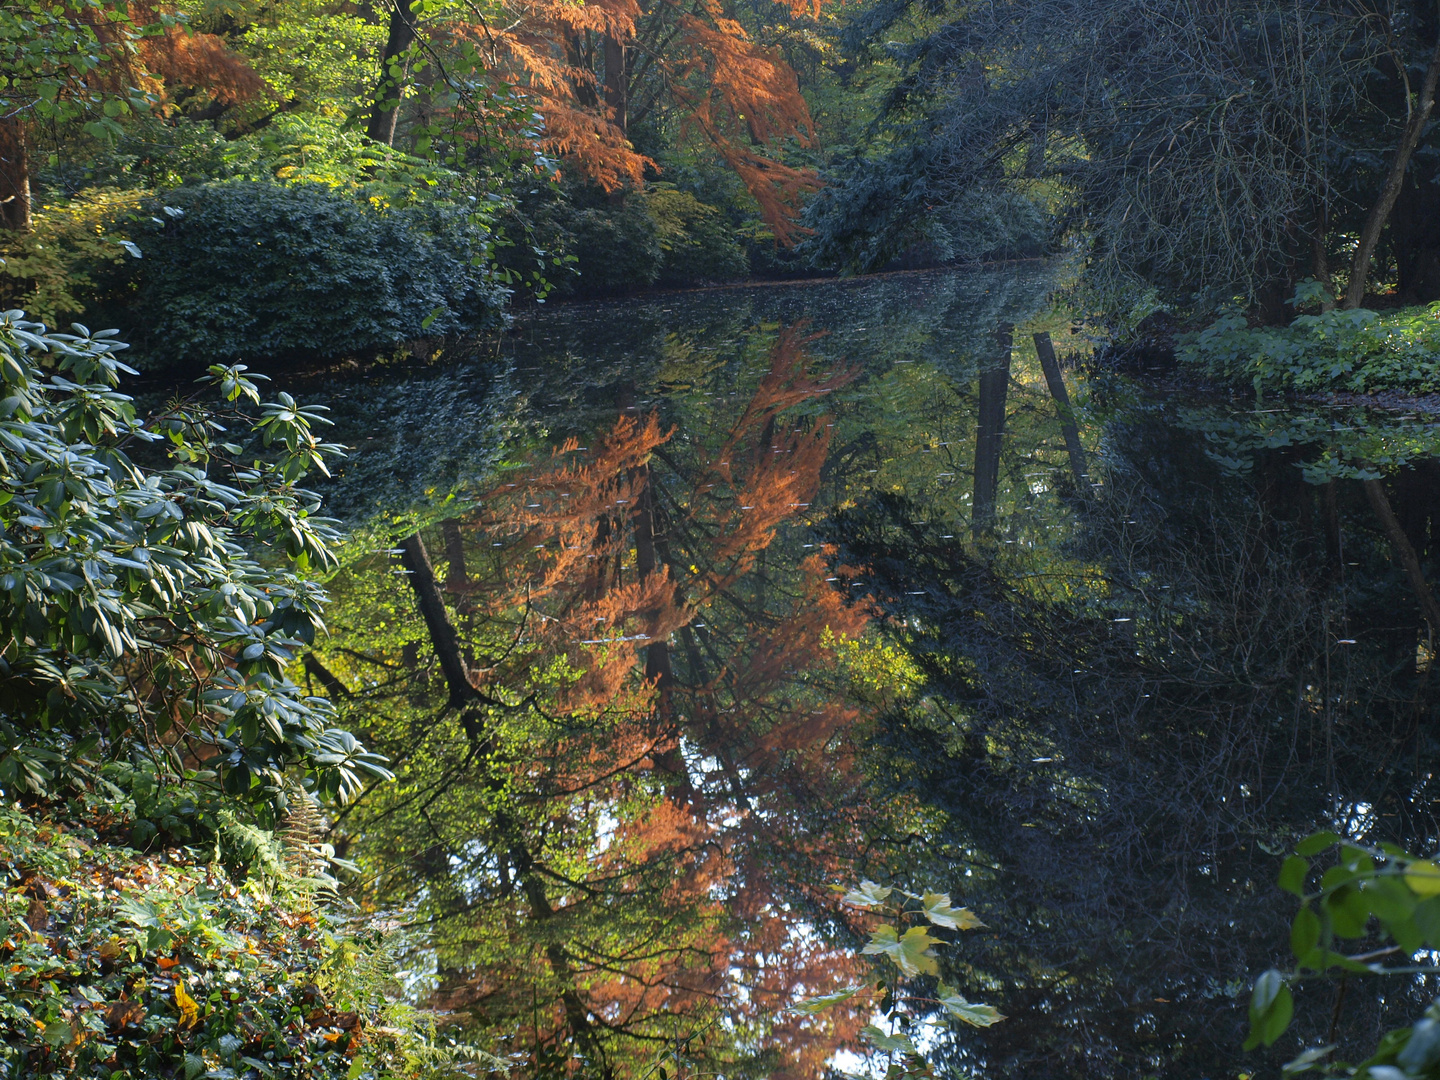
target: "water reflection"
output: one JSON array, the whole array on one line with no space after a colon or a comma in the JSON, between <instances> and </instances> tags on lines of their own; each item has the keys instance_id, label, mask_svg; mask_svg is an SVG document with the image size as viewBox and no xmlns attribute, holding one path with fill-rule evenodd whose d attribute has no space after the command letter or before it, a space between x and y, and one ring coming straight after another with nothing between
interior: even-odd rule
<instances>
[{"instance_id":1,"label":"water reflection","mask_svg":"<svg viewBox=\"0 0 1440 1080\"><path fill-rule=\"evenodd\" d=\"M827 402L856 377L849 369L817 370L802 332L766 332L767 353L742 382L717 373L693 383L708 404L679 426L624 377L613 385L608 420L501 469L495 482L438 527L405 538L399 576L385 555L373 556L336 584L336 634L309 663L397 763L402 782L370 792L342 824L383 872L372 889L376 903L416 904L438 959L437 1000L464 1013L527 1074L647 1075L658 1059L731 1075L813 1076L858 1026L855 1014L809 1019L785 1011L798 994L832 992L852 977L853 961L832 943L837 907L828 887L866 836L868 795L849 735L860 713L845 689L844 656L856 648L869 616L834 590L821 552L774 540L812 508L835 426ZM445 553L438 577L429 549Z\"/></svg>"},{"instance_id":2,"label":"water reflection","mask_svg":"<svg viewBox=\"0 0 1440 1080\"><path fill-rule=\"evenodd\" d=\"M1046 269L1017 265L998 271L680 295L542 312L464 363L335 384L328 397L359 454L335 487L338 504L372 537L333 585L332 634L305 663L359 731L394 757L401 782L374 790L336 825L366 866L390 866L367 886L369 903L408 907L429 937L436 997L530 1076L817 1076L868 1019L878 994L812 1019L784 1007L852 981L864 926L827 888L865 876L952 891L991 926L944 951L942 977L1009 1015L986 1032L934 1029L940 1075L1210 1077L1257 1069L1241 1052L1247 980L1285 950L1290 904L1271 884L1285 845L1323 823L1422 849L1436 845L1431 644L1418 586L1434 579L1439 470L1429 422L1333 410L1203 401L1103 377L1078 381L1078 456L1028 334L1045 323ZM1426 988L1409 1001L1349 995L1333 1034L1360 1044L1385 1009L1409 1019ZM1300 996L1298 1036L1321 1042L1334 1004ZM1002 371L1006 324L1018 324L1008 376ZM385 426L396 409L409 417L401 438Z\"/></svg>"}]
</instances>

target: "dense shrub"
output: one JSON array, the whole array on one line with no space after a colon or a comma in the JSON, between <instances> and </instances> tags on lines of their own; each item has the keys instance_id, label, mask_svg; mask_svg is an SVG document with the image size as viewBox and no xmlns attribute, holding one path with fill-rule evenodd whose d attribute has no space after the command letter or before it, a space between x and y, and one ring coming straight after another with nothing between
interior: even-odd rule
<instances>
[{"instance_id":1,"label":"dense shrub","mask_svg":"<svg viewBox=\"0 0 1440 1080\"><path fill-rule=\"evenodd\" d=\"M324 418L284 393L265 403L241 367L213 368L210 378L220 402L180 401L147 418L116 388L122 370L113 333L58 335L11 312L0 319L0 748L0 786L45 796L57 767L91 749L139 746L196 782L222 789L263 817L284 812L286 782L301 780L321 798L351 798L366 779L388 775L350 734L335 728L330 703L310 696L285 675L296 651L323 629L324 592L306 572L335 565L330 545L338 535L302 481L339 450L316 437ZM45 731L48 746L31 745ZM55 739L72 739L57 753Z\"/></svg>"},{"instance_id":2,"label":"dense shrub","mask_svg":"<svg viewBox=\"0 0 1440 1080\"><path fill-rule=\"evenodd\" d=\"M432 205L387 209L365 204L326 185L231 181L178 189L165 195L146 228L135 237L145 257L131 311L132 339L143 361L153 365L204 364L242 358L322 357L373 353L422 336L472 331L498 321L506 294L488 269L489 232L462 209Z\"/></svg>"},{"instance_id":3,"label":"dense shrub","mask_svg":"<svg viewBox=\"0 0 1440 1080\"><path fill-rule=\"evenodd\" d=\"M718 208L668 184L658 184L639 192L629 192L623 201L612 200L599 191L574 184L560 192L538 192L523 203L507 230L532 242L502 252L502 261L518 272L525 272L533 261L531 243L546 253L550 263L545 272L559 297L598 297L632 292L654 284L680 286L737 280L749 274L750 260L738 234Z\"/></svg>"},{"instance_id":4,"label":"dense shrub","mask_svg":"<svg viewBox=\"0 0 1440 1080\"><path fill-rule=\"evenodd\" d=\"M745 277L750 268L747 255L718 209L703 202L690 193L665 186L656 186L646 192L646 205L655 222L663 260L656 279L663 284L683 285L730 281Z\"/></svg>"},{"instance_id":5,"label":"dense shrub","mask_svg":"<svg viewBox=\"0 0 1440 1080\"><path fill-rule=\"evenodd\" d=\"M324 881L301 877L303 846L230 819L210 852L194 848L142 852L109 841L134 812L123 788L104 778L63 802L36 806L0 805L0 1080L36 1080L260 1077L457 1080L496 1060L438 1035L433 1017L398 1000L391 943L371 926L343 932L336 906L320 905ZM223 867L215 857L225 849L244 865Z\"/></svg>"},{"instance_id":6,"label":"dense shrub","mask_svg":"<svg viewBox=\"0 0 1440 1080\"><path fill-rule=\"evenodd\" d=\"M549 234L549 246L575 258L574 273L563 275L556 283L556 291L563 295L603 296L626 292L653 284L658 278L663 257L658 227L643 198L630 197L621 205L577 205L572 202L557 203L546 215L545 230Z\"/></svg>"},{"instance_id":7,"label":"dense shrub","mask_svg":"<svg viewBox=\"0 0 1440 1080\"><path fill-rule=\"evenodd\" d=\"M73 198L47 202L35 213L31 232L5 234L0 243L0 310L23 309L36 319L53 326L81 318L92 305L114 307L125 304L125 290L132 284L136 247L129 241L146 194L141 191L93 188Z\"/></svg>"},{"instance_id":8,"label":"dense shrub","mask_svg":"<svg viewBox=\"0 0 1440 1080\"><path fill-rule=\"evenodd\" d=\"M1227 314L1200 332L1181 339L1178 358L1213 380L1252 386L1257 390L1339 390L1366 393L1397 389L1409 393L1429 393L1440 390L1440 305L1436 304L1381 313L1363 309L1330 311L1315 315L1299 315L1288 327L1250 326L1242 315Z\"/></svg>"}]
</instances>

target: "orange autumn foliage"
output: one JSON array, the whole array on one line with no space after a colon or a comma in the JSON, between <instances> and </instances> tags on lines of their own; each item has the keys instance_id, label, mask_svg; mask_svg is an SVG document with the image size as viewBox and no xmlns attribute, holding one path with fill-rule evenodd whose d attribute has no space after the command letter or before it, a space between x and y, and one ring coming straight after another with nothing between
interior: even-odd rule
<instances>
[{"instance_id":1,"label":"orange autumn foliage","mask_svg":"<svg viewBox=\"0 0 1440 1080\"><path fill-rule=\"evenodd\" d=\"M165 108L177 88L199 89L225 105L256 99L266 91L263 81L244 59L232 52L218 35L192 32L176 19L173 7L133 1L108 13L85 7L76 20L91 29L105 50L107 61L99 67L94 77L108 92L119 93L131 87L156 97Z\"/></svg>"},{"instance_id":2,"label":"orange autumn foliage","mask_svg":"<svg viewBox=\"0 0 1440 1080\"><path fill-rule=\"evenodd\" d=\"M681 136L698 138L737 172L780 241L791 243L802 231L795 223L802 196L820 185L815 171L784 165L775 152L788 139L807 147L815 144L814 126L794 72L776 50L757 43L718 0L591 0L507 0L505 26L459 24L450 31L486 49L500 72L533 97L545 121L541 144L607 191L640 184L655 162L636 151L627 136L629 124L653 112L672 111L678 119ZM599 43L608 40L632 63L623 74L603 73ZM820 0L793 0L787 5L795 16L818 14Z\"/></svg>"},{"instance_id":3,"label":"orange autumn foliage","mask_svg":"<svg viewBox=\"0 0 1440 1080\"><path fill-rule=\"evenodd\" d=\"M526 953L498 968L493 961L446 985L441 1004L487 1015L523 1014L536 1071L546 1050L576 1038L568 993L612 1035L631 1033L642 1049L655 1032L683 1025L692 1051L723 1055L734 1036L713 1022L720 1015L745 1030L753 1051L766 1053L775 1080L812 1078L865 1021L860 1009L809 1017L786 1011L798 996L835 991L861 971L851 952L831 946L810 927L839 915L826 883L843 878L870 816L845 739L858 711L837 692L838 644L863 632L869 617L830 585L822 553L782 567L768 553L777 532L802 515L817 492L833 428L814 403L853 379L852 371L813 375L801 332L784 331L772 349L768 369L738 415L710 431L689 431L684 451L655 415L626 411L585 449L572 438L492 491L464 529L497 559L464 594L464 608L479 620L510 619L524 645L485 672L488 689L516 700L539 682L565 672L548 710L557 718L553 737L509 763L511 796L536 816L529 829L548 838L542 869L551 883L543 939L564 952ZM604 1075L644 1076L644 1062L609 1060ZM656 649L673 654L684 674L652 663ZM602 840L579 823L610 819ZM707 639L723 640L723 662L709 655Z\"/></svg>"}]
</instances>

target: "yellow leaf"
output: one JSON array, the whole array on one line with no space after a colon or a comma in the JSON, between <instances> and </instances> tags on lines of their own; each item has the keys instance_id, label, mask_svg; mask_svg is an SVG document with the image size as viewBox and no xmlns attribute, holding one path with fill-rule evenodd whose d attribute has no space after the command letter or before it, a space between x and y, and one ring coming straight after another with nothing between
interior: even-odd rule
<instances>
[{"instance_id":1,"label":"yellow leaf","mask_svg":"<svg viewBox=\"0 0 1440 1080\"><path fill-rule=\"evenodd\" d=\"M198 1021L198 1004L187 992L183 982L176 982L174 996L175 1002L181 1013L181 1026L186 1027L193 1027Z\"/></svg>"},{"instance_id":2,"label":"yellow leaf","mask_svg":"<svg viewBox=\"0 0 1440 1080\"><path fill-rule=\"evenodd\" d=\"M901 935L894 926L885 924L873 931L871 941L862 950L862 954L887 956L896 964L904 975L911 977L921 974L936 974L939 968L932 947L942 942L930 937L925 927L913 927Z\"/></svg>"},{"instance_id":3,"label":"yellow leaf","mask_svg":"<svg viewBox=\"0 0 1440 1080\"><path fill-rule=\"evenodd\" d=\"M1440 868L1434 863L1427 860L1418 860L1409 864L1405 872L1406 883L1418 895L1426 897L1440 895Z\"/></svg>"}]
</instances>

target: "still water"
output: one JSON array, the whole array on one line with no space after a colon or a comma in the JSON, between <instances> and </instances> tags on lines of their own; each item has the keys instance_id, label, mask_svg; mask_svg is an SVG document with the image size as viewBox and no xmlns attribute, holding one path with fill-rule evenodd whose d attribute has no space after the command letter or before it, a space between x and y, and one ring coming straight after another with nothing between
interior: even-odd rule
<instances>
[{"instance_id":1,"label":"still water","mask_svg":"<svg viewBox=\"0 0 1440 1080\"><path fill-rule=\"evenodd\" d=\"M368 872L363 898L404 922L418 991L512 1064L515 1077L819 1077L836 1068L878 1076L903 1058L878 1047L906 1035L941 1077L1227 1077L1275 1069L1299 1044L1242 1054L1249 981L1287 954L1292 900L1273 886L1281 857L1297 837L1324 826L1429 852L1440 841L1430 640L1416 591L1362 484L1378 476L1425 579L1436 580L1437 429L1428 417L1201 396L1155 377L1094 373L1080 339L1050 305L1053 271L1040 264L706 291L527 312L506 335L411 366L317 376L300 389L333 409L338 437L356 449L325 495L354 534L332 588L331 634L306 661L305 676L334 699L348 726L390 755L400 779L371 791L337 821L337 839ZM866 879L971 908L984 927L932 930L940 941L897 980L858 955L876 918L834 891ZM1409 1023L1431 994L1419 984L1377 992L1321 986L1297 994L1296 1040L1330 1037L1359 1054L1381 1024ZM1081 452L1072 454L1032 340L1052 335L1074 404ZM948 1020L945 994L997 1007L1006 1018L983 1029ZM830 1009L795 1009L804 999L860 988Z\"/></svg>"}]
</instances>

